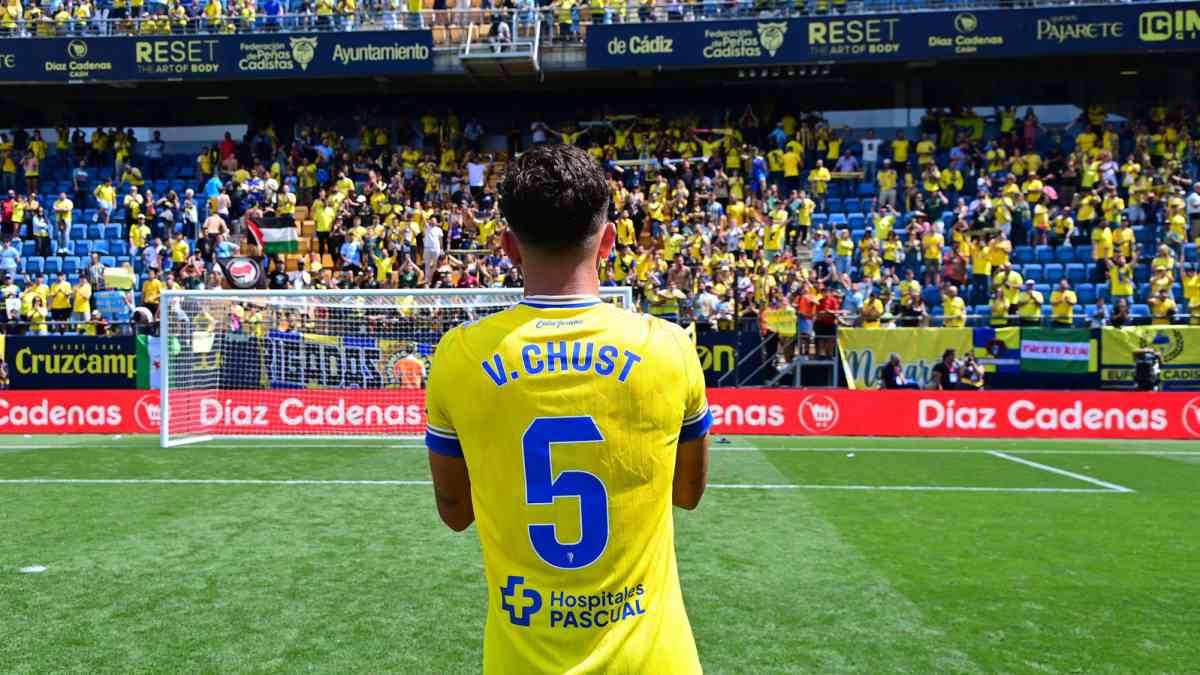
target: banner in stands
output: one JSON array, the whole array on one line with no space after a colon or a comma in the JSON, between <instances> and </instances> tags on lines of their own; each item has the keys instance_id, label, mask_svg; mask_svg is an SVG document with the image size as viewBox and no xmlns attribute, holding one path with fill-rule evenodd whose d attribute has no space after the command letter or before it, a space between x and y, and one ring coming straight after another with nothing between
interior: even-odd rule
<instances>
[{"instance_id":1,"label":"banner in stands","mask_svg":"<svg viewBox=\"0 0 1200 675\"><path fill-rule=\"evenodd\" d=\"M1001 391L966 392L868 391L779 389L709 389L708 399L715 421L715 433L850 436L994 437L1183 439L1200 438L1200 396L1186 393L1156 393L1135 397L1116 392Z\"/></svg>"},{"instance_id":2,"label":"banner in stands","mask_svg":"<svg viewBox=\"0 0 1200 675\"><path fill-rule=\"evenodd\" d=\"M185 81L260 78L366 76L433 72L432 31L424 30L303 33L272 33L229 35L190 35L162 36L43 38L0 42L0 82L82 83L149 80Z\"/></svg>"},{"instance_id":3,"label":"banner in stands","mask_svg":"<svg viewBox=\"0 0 1200 675\"><path fill-rule=\"evenodd\" d=\"M590 26L587 35L587 63L589 68L616 68L670 66L683 67L824 62L922 60L958 58L1004 58L1075 53L1113 53L1200 49L1200 10L1195 3L1158 3L1026 10L1018 9L925 12L822 17L610 24Z\"/></svg>"},{"instance_id":4,"label":"banner in stands","mask_svg":"<svg viewBox=\"0 0 1200 675\"><path fill-rule=\"evenodd\" d=\"M902 328L889 330L845 328L838 331L837 338L845 379L849 388L876 388L880 386L880 369L894 353L900 356L906 380L918 384L923 388L932 382L932 368L940 361L946 349L955 349L960 358L974 349L973 328Z\"/></svg>"},{"instance_id":5,"label":"banner in stands","mask_svg":"<svg viewBox=\"0 0 1200 675\"><path fill-rule=\"evenodd\" d=\"M1119 392L1042 392L1029 391L975 392L859 391L748 388L707 390L716 434L769 434L780 435L1101 438L1174 439L1200 438L1200 395L1183 393L1149 393L1134 398ZM215 433L276 435L308 433L422 433L424 426L423 391L315 390L207 391L172 399L173 404L193 408L187 415ZM159 392L132 390L64 390L52 392L0 391L0 433L157 433L159 429Z\"/></svg>"},{"instance_id":6,"label":"banner in stands","mask_svg":"<svg viewBox=\"0 0 1200 675\"><path fill-rule=\"evenodd\" d=\"M1134 383L1134 350L1151 347L1157 350L1163 361L1161 372L1164 388L1196 388L1200 383L1200 327L1190 326L1143 326L1122 328L1106 328L1101 331L1101 385L1107 388L1131 387Z\"/></svg>"},{"instance_id":7,"label":"banner in stands","mask_svg":"<svg viewBox=\"0 0 1200 675\"><path fill-rule=\"evenodd\" d=\"M134 388L136 384L136 354L135 339L131 336L119 336L105 337L65 335L61 336L8 336L2 339L4 356L8 369L10 389L109 389Z\"/></svg>"}]
</instances>

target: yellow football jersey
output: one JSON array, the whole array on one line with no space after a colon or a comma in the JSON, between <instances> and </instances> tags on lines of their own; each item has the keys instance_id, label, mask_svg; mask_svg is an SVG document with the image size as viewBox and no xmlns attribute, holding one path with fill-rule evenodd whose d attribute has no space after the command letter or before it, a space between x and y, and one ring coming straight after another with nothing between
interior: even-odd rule
<instances>
[{"instance_id":1,"label":"yellow football jersey","mask_svg":"<svg viewBox=\"0 0 1200 675\"><path fill-rule=\"evenodd\" d=\"M484 646L484 673L699 673L700 667L679 584L673 538L672 487L678 441L702 437L711 425L701 368L692 343L677 325L602 303L598 298L530 296L514 307L445 333L433 358L427 392L428 423L426 442L432 452L465 458L471 481L472 501L483 552L489 597Z\"/></svg>"}]
</instances>

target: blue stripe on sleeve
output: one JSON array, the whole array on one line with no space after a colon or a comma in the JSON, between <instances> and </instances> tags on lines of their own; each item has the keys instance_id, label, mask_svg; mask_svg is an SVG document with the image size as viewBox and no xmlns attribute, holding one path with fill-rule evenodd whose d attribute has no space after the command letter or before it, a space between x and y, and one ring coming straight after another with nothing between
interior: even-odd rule
<instances>
[{"instance_id":1,"label":"blue stripe on sleeve","mask_svg":"<svg viewBox=\"0 0 1200 675\"><path fill-rule=\"evenodd\" d=\"M464 457L460 442L455 438L443 437L427 431L425 438L425 444L431 452L441 455L451 457Z\"/></svg>"},{"instance_id":2,"label":"blue stripe on sleeve","mask_svg":"<svg viewBox=\"0 0 1200 675\"><path fill-rule=\"evenodd\" d=\"M683 424L680 431L679 442L685 442L697 439L706 435L713 423L713 418L711 412L706 408L703 415L698 417L695 421Z\"/></svg>"}]
</instances>

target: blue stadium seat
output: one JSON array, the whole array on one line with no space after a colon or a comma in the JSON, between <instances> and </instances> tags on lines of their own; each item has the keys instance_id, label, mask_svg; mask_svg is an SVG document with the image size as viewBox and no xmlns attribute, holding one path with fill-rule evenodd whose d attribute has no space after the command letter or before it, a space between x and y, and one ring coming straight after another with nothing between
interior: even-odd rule
<instances>
[{"instance_id":1,"label":"blue stadium seat","mask_svg":"<svg viewBox=\"0 0 1200 675\"><path fill-rule=\"evenodd\" d=\"M1096 312L1096 308L1093 303L1092 305L1085 305L1083 311L1085 317L1087 322L1090 323Z\"/></svg>"},{"instance_id":2,"label":"blue stadium seat","mask_svg":"<svg viewBox=\"0 0 1200 675\"><path fill-rule=\"evenodd\" d=\"M812 216L812 223L814 228L818 228L823 227L827 224L828 220L828 216L823 213L813 213Z\"/></svg>"},{"instance_id":3,"label":"blue stadium seat","mask_svg":"<svg viewBox=\"0 0 1200 675\"><path fill-rule=\"evenodd\" d=\"M123 240L117 239L108 241L108 250L111 255L120 256L129 256L129 243Z\"/></svg>"},{"instance_id":4,"label":"blue stadium seat","mask_svg":"<svg viewBox=\"0 0 1200 675\"><path fill-rule=\"evenodd\" d=\"M1200 262L1200 251L1198 251L1198 246L1194 243L1184 245L1184 261L1193 263Z\"/></svg>"},{"instance_id":5,"label":"blue stadium seat","mask_svg":"<svg viewBox=\"0 0 1200 675\"><path fill-rule=\"evenodd\" d=\"M1065 273L1069 281L1073 285L1077 285L1085 283L1089 280L1086 273L1086 269L1085 265L1078 263L1069 263L1065 265Z\"/></svg>"},{"instance_id":6,"label":"blue stadium seat","mask_svg":"<svg viewBox=\"0 0 1200 675\"><path fill-rule=\"evenodd\" d=\"M45 274L50 275L56 275L62 270L62 262L61 258L55 257L50 257L45 259L45 261L43 269Z\"/></svg>"},{"instance_id":7,"label":"blue stadium seat","mask_svg":"<svg viewBox=\"0 0 1200 675\"><path fill-rule=\"evenodd\" d=\"M1075 259L1077 262L1084 263L1089 263L1093 262L1093 247L1090 244L1086 245L1074 246Z\"/></svg>"},{"instance_id":8,"label":"blue stadium seat","mask_svg":"<svg viewBox=\"0 0 1200 675\"><path fill-rule=\"evenodd\" d=\"M1148 282L1151 276L1151 270L1148 264L1138 264L1134 270L1134 281L1139 284Z\"/></svg>"},{"instance_id":9,"label":"blue stadium seat","mask_svg":"<svg viewBox=\"0 0 1200 675\"><path fill-rule=\"evenodd\" d=\"M1148 305L1138 303L1131 305L1130 310L1131 316L1138 318L1150 318L1150 313Z\"/></svg>"},{"instance_id":10,"label":"blue stadium seat","mask_svg":"<svg viewBox=\"0 0 1200 675\"><path fill-rule=\"evenodd\" d=\"M153 182L153 189L156 194L160 195L165 193L169 189L170 185L170 180L161 179Z\"/></svg>"},{"instance_id":11,"label":"blue stadium seat","mask_svg":"<svg viewBox=\"0 0 1200 675\"><path fill-rule=\"evenodd\" d=\"M98 220L98 214L97 209L93 208L85 208L83 212L82 220L89 223Z\"/></svg>"},{"instance_id":12,"label":"blue stadium seat","mask_svg":"<svg viewBox=\"0 0 1200 675\"><path fill-rule=\"evenodd\" d=\"M841 198L828 198L826 201L826 212L831 213L836 213L845 212Z\"/></svg>"},{"instance_id":13,"label":"blue stadium seat","mask_svg":"<svg viewBox=\"0 0 1200 675\"><path fill-rule=\"evenodd\" d=\"M132 258L129 256L117 256L116 260L118 266L122 266L127 263L132 264Z\"/></svg>"},{"instance_id":14,"label":"blue stadium seat","mask_svg":"<svg viewBox=\"0 0 1200 675\"><path fill-rule=\"evenodd\" d=\"M1080 303L1086 305L1090 305L1095 303L1097 295L1095 285L1090 283L1080 283L1075 288L1077 298Z\"/></svg>"},{"instance_id":15,"label":"blue stadium seat","mask_svg":"<svg viewBox=\"0 0 1200 675\"><path fill-rule=\"evenodd\" d=\"M74 254L77 256L90 256L92 249L92 242L88 240L77 240L72 242L74 250Z\"/></svg>"},{"instance_id":16,"label":"blue stadium seat","mask_svg":"<svg viewBox=\"0 0 1200 675\"><path fill-rule=\"evenodd\" d=\"M80 269L78 259L74 257L65 257L62 262L62 271L69 276L78 274Z\"/></svg>"},{"instance_id":17,"label":"blue stadium seat","mask_svg":"<svg viewBox=\"0 0 1200 675\"><path fill-rule=\"evenodd\" d=\"M1013 264L1023 265L1026 264L1033 263L1035 259L1034 255L1034 251L1031 247L1025 246L1018 246L1013 249L1012 256L1012 260Z\"/></svg>"},{"instance_id":18,"label":"blue stadium seat","mask_svg":"<svg viewBox=\"0 0 1200 675\"><path fill-rule=\"evenodd\" d=\"M1139 283L1135 289L1135 299L1147 300L1150 296L1150 283Z\"/></svg>"},{"instance_id":19,"label":"blue stadium seat","mask_svg":"<svg viewBox=\"0 0 1200 675\"><path fill-rule=\"evenodd\" d=\"M103 255L107 255L109 254L107 241L100 240L93 242L92 248L92 252L97 253Z\"/></svg>"},{"instance_id":20,"label":"blue stadium seat","mask_svg":"<svg viewBox=\"0 0 1200 675\"><path fill-rule=\"evenodd\" d=\"M39 256L29 256L23 258L24 268L24 272L29 275L34 275L44 273L44 269L45 259Z\"/></svg>"},{"instance_id":21,"label":"blue stadium seat","mask_svg":"<svg viewBox=\"0 0 1200 675\"><path fill-rule=\"evenodd\" d=\"M106 256L101 256L101 263L107 267L115 267L117 264L116 258L113 256L104 255Z\"/></svg>"},{"instance_id":22,"label":"blue stadium seat","mask_svg":"<svg viewBox=\"0 0 1200 675\"><path fill-rule=\"evenodd\" d=\"M940 309L942 302L940 288L934 285L930 285L925 287L922 291L921 296L926 305L930 307L935 307Z\"/></svg>"},{"instance_id":23,"label":"blue stadium seat","mask_svg":"<svg viewBox=\"0 0 1200 675\"><path fill-rule=\"evenodd\" d=\"M71 226L69 233L70 239L74 241L85 239L87 236L87 230L86 226L77 224Z\"/></svg>"},{"instance_id":24,"label":"blue stadium seat","mask_svg":"<svg viewBox=\"0 0 1200 675\"><path fill-rule=\"evenodd\" d=\"M1172 292L1173 298L1177 304L1181 304L1184 302L1183 293L1183 288L1181 283L1177 283L1172 286Z\"/></svg>"},{"instance_id":25,"label":"blue stadium seat","mask_svg":"<svg viewBox=\"0 0 1200 675\"><path fill-rule=\"evenodd\" d=\"M975 316L975 326L980 327L986 327L990 325L991 309L989 305L976 305L970 310Z\"/></svg>"},{"instance_id":26,"label":"blue stadium seat","mask_svg":"<svg viewBox=\"0 0 1200 675\"><path fill-rule=\"evenodd\" d=\"M108 240L123 239L122 233L123 227L119 224L113 224L105 225L103 238Z\"/></svg>"},{"instance_id":27,"label":"blue stadium seat","mask_svg":"<svg viewBox=\"0 0 1200 675\"><path fill-rule=\"evenodd\" d=\"M1042 283L1045 279L1043 267L1041 264L1025 264L1022 268L1021 273L1025 281L1033 280L1036 283Z\"/></svg>"},{"instance_id":28,"label":"blue stadium seat","mask_svg":"<svg viewBox=\"0 0 1200 675\"><path fill-rule=\"evenodd\" d=\"M863 182L859 184L858 193L861 197L873 197L876 193L876 186L872 183Z\"/></svg>"},{"instance_id":29,"label":"blue stadium seat","mask_svg":"<svg viewBox=\"0 0 1200 675\"><path fill-rule=\"evenodd\" d=\"M24 258L34 256L36 252L36 246L34 242L30 241L21 242L21 257Z\"/></svg>"},{"instance_id":30,"label":"blue stadium seat","mask_svg":"<svg viewBox=\"0 0 1200 675\"><path fill-rule=\"evenodd\" d=\"M1064 264L1068 264L1075 261L1075 256L1073 248L1070 244L1065 244L1058 247L1055 251L1055 261Z\"/></svg>"},{"instance_id":31,"label":"blue stadium seat","mask_svg":"<svg viewBox=\"0 0 1200 675\"><path fill-rule=\"evenodd\" d=\"M103 226L94 224L87 226L87 238L93 240L104 239Z\"/></svg>"},{"instance_id":32,"label":"blue stadium seat","mask_svg":"<svg viewBox=\"0 0 1200 675\"><path fill-rule=\"evenodd\" d=\"M1054 251L1050 246L1040 245L1035 248L1035 253L1036 261L1043 264L1052 263L1054 260Z\"/></svg>"},{"instance_id":33,"label":"blue stadium seat","mask_svg":"<svg viewBox=\"0 0 1200 675\"><path fill-rule=\"evenodd\" d=\"M1094 279L1097 272L1097 263L1089 263L1085 265L1086 275L1089 279Z\"/></svg>"},{"instance_id":34,"label":"blue stadium seat","mask_svg":"<svg viewBox=\"0 0 1200 675\"><path fill-rule=\"evenodd\" d=\"M935 327L942 326L944 325L944 309L941 305L932 307L931 312L932 318L931 325Z\"/></svg>"},{"instance_id":35,"label":"blue stadium seat","mask_svg":"<svg viewBox=\"0 0 1200 675\"><path fill-rule=\"evenodd\" d=\"M845 214L838 212L830 213L828 222L830 226L839 228L847 226L848 222Z\"/></svg>"},{"instance_id":36,"label":"blue stadium seat","mask_svg":"<svg viewBox=\"0 0 1200 675\"><path fill-rule=\"evenodd\" d=\"M1035 290L1043 295L1043 299L1045 303L1049 302L1053 287L1049 284L1040 283L1042 284L1035 284Z\"/></svg>"},{"instance_id":37,"label":"blue stadium seat","mask_svg":"<svg viewBox=\"0 0 1200 675\"><path fill-rule=\"evenodd\" d=\"M173 190L178 193L181 198L183 197L183 192L187 189L185 181L179 179L175 179L170 182L170 190Z\"/></svg>"},{"instance_id":38,"label":"blue stadium seat","mask_svg":"<svg viewBox=\"0 0 1200 675\"><path fill-rule=\"evenodd\" d=\"M863 229L866 222L866 216L862 213L852 212L847 215L849 226L853 229Z\"/></svg>"},{"instance_id":39,"label":"blue stadium seat","mask_svg":"<svg viewBox=\"0 0 1200 675\"><path fill-rule=\"evenodd\" d=\"M856 197L852 197L845 199L843 207L845 211L851 213L864 211L860 200Z\"/></svg>"},{"instance_id":40,"label":"blue stadium seat","mask_svg":"<svg viewBox=\"0 0 1200 675\"><path fill-rule=\"evenodd\" d=\"M1065 276L1065 270L1063 265L1058 263L1051 263L1044 265L1044 278L1048 283L1057 284L1059 280Z\"/></svg>"},{"instance_id":41,"label":"blue stadium seat","mask_svg":"<svg viewBox=\"0 0 1200 675\"><path fill-rule=\"evenodd\" d=\"M1111 298L1110 287L1108 283L1102 283L1096 285L1096 293L1098 297L1104 298L1106 302L1111 302Z\"/></svg>"}]
</instances>

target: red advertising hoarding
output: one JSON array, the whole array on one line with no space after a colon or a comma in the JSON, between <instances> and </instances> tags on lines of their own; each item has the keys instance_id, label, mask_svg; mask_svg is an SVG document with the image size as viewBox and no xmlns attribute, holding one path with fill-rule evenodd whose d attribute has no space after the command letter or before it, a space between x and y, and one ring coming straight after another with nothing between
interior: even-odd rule
<instances>
[{"instance_id":1,"label":"red advertising hoarding","mask_svg":"<svg viewBox=\"0 0 1200 675\"><path fill-rule=\"evenodd\" d=\"M1078 392L1037 391L949 392L767 389L709 389L708 396L715 423L714 433L843 436L897 436L1181 439L1200 438L1200 395L1189 393ZM410 390L240 390L220 392L172 393L172 402L196 428L188 430L222 434L301 435L305 434L416 433L423 431L424 413L421 392ZM158 433L159 392L142 390L80 391L0 391L0 433Z\"/></svg>"}]
</instances>

